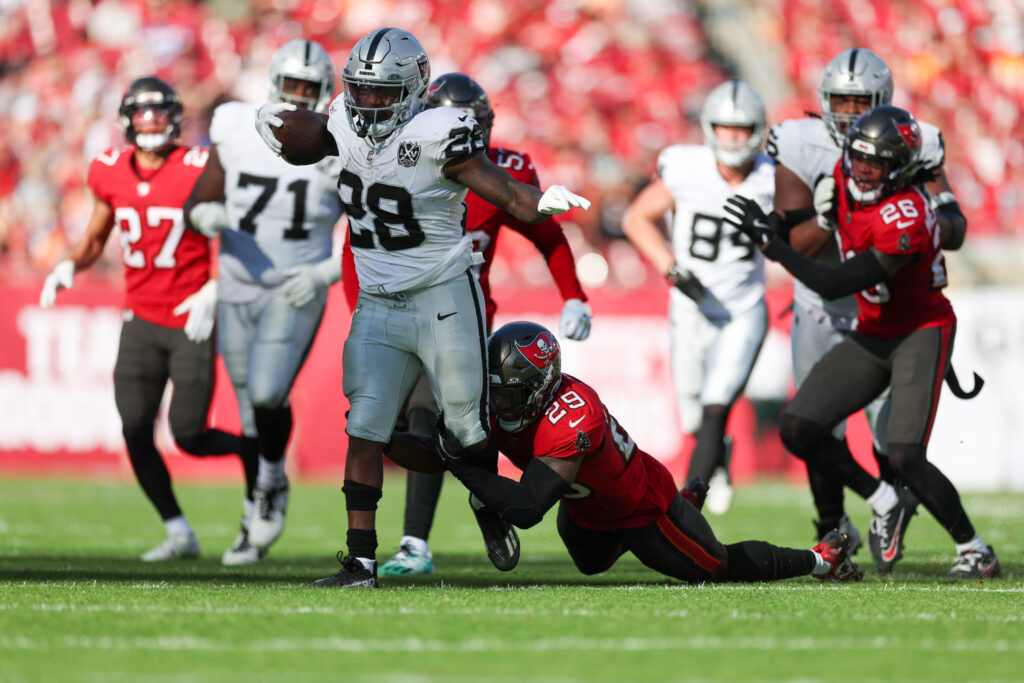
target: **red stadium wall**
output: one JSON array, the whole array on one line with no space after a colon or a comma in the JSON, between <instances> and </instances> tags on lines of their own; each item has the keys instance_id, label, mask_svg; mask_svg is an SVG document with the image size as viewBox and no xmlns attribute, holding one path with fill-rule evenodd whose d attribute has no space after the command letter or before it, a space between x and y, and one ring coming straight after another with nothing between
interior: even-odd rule
<instances>
[{"instance_id":1,"label":"red stadium wall","mask_svg":"<svg viewBox=\"0 0 1024 683\"><path fill-rule=\"evenodd\" d=\"M62 292L58 306L44 310L37 305L40 282L0 282L0 398L0 473L130 476L113 399L112 374L120 326L121 285L80 276L73 290ZM665 315L667 295L663 286L618 293L597 290L590 301L596 313L592 337L583 343L563 342L564 369L590 382L640 445L663 461L682 479L692 444L679 430L670 376ZM341 392L342 349L350 318L339 287L334 288L319 336L292 393L296 427L289 447L290 469L299 476L341 479L346 443L344 428L347 402ZM802 477L800 465L784 453L771 420L763 420L759 435L753 403L742 398L730 419L730 432L735 435L734 474L741 481L764 473ZM158 444L176 478L233 479L241 472L235 458L195 459L176 450L163 415L158 425ZM499 297L499 324L514 319L534 319L556 329L560 302L546 289L517 289L512 296ZM233 431L239 428L233 390L220 362L210 424ZM788 301L786 293L772 294L772 320L788 328L788 317L779 318Z\"/></svg>"}]
</instances>

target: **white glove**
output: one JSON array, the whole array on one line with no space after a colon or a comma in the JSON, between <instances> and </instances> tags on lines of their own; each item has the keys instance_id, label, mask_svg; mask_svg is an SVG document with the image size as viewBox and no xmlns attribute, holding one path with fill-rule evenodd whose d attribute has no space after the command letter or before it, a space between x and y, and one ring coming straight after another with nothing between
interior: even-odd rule
<instances>
[{"instance_id":1,"label":"white glove","mask_svg":"<svg viewBox=\"0 0 1024 683\"><path fill-rule=\"evenodd\" d=\"M53 305L58 291L63 288L68 289L72 288L75 269L74 262L68 259L58 263L50 274L46 277L43 288L40 295L40 307L47 308Z\"/></svg>"},{"instance_id":2,"label":"white glove","mask_svg":"<svg viewBox=\"0 0 1024 683\"><path fill-rule=\"evenodd\" d=\"M282 152L282 144L275 136L271 127L279 127L283 126L283 121L277 114L286 111L294 111L298 108L292 104L284 102L275 102L262 105L257 111L255 125L257 132L266 144L276 155L280 156Z\"/></svg>"},{"instance_id":3,"label":"white glove","mask_svg":"<svg viewBox=\"0 0 1024 683\"><path fill-rule=\"evenodd\" d=\"M225 204L220 202L202 202L194 206L189 214L189 218L194 228L203 235L211 239L216 238L220 232L229 226L228 217Z\"/></svg>"},{"instance_id":4,"label":"white glove","mask_svg":"<svg viewBox=\"0 0 1024 683\"><path fill-rule=\"evenodd\" d=\"M326 291L329 286L340 280L341 274L341 262L339 257L331 257L318 263L293 266L283 271L283 275L287 278L282 288L286 300L295 308L300 308L308 304L316 297Z\"/></svg>"},{"instance_id":5,"label":"white glove","mask_svg":"<svg viewBox=\"0 0 1024 683\"><path fill-rule=\"evenodd\" d=\"M538 212L547 215L556 215L564 213L575 207L580 207L587 211L592 203L585 198L571 192L563 186L553 185L544 192L538 203Z\"/></svg>"},{"instance_id":6,"label":"white glove","mask_svg":"<svg viewBox=\"0 0 1024 683\"><path fill-rule=\"evenodd\" d=\"M836 186L834 176L828 175L819 180L814 189L813 198L814 208L817 215L817 222L820 228L825 231L831 233L836 230L836 225L827 215L835 210L835 194Z\"/></svg>"},{"instance_id":7,"label":"white glove","mask_svg":"<svg viewBox=\"0 0 1024 683\"><path fill-rule=\"evenodd\" d=\"M217 280L211 278L199 290L182 301L172 312L176 315L183 315L188 312L188 318L184 327L184 332L189 340L197 343L205 341L210 337L214 326L217 298Z\"/></svg>"},{"instance_id":8,"label":"white glove","mask_svg":"<svg viewBox=\"0 0 1024 683\"><path fill-rule=\"evenodd\" d=\"M585 340L589 336L592 318L590 306L580 299L573 298L566 301L561 314L560 323L561 334L569 339L579 341Z\"/></svg>"}]
</instances>

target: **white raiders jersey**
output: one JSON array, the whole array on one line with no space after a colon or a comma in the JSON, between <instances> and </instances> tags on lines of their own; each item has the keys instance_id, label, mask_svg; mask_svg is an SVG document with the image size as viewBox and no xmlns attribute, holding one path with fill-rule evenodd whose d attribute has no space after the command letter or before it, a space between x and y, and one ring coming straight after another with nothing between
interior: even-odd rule
<instances>
[{"instance_id":1,"label":"white raiders jersey","mask_svg":"<svg viewBox=\"0 0 1024 683\"><path fill-rule=\"evenodd\" d=\"M336 181L340 166L336 158L330 156L316 165L294 166L279 158L260 140L255 128L256 106L239 102L229 102L216 107L211 124L210 135L225 173L225 198L230 227L221 233L219 260L219 298L224 301L242 303L254 300L267 288L276 287L284 282L283 270L291 266L319 262L331 256L333 229L344 210L336 192Z\"/></svg>"},{"instance_id":2,"label":"white raiders jersey","mask_svg":"<svg viewBox=\"0 0 1024 683\"><path fill-rule=\"evenodd\" d=\"M371 145L366 138L359 138L349 124L341 95L331 104L328 128L336 141L342 166L337 188L348 214L351 245L360 286L364 291L381 294L392 294L437 284L453 279L481 261L479 254L473 251L471 238L466 234L466 187L444 177L445 163L485 150L481 129L473 116L452 108L441 107L422 111L382 143Z\"/></svg>"},{"instance_id":3,"label":"white raiders jersey","mask_svg":"<svg viewBox=\"0 0 1024 683\"><path fill-rule=\"evenodd\" d=\"M771 128L765 150L779 166L784 166L802 180L812 193L815 186L824 176L833 174L842 152L841 146L836 144L821 118L805 118L782 121ZM823 310L834 318L854 319L859 312L854 295L831 301L824 301L821 296L798 280L794 280L794 299L813 310ZM944 164L944 143L939 129L931 124L919 122L922 134L922 146L921 159L925 168L938 169ZM823 249L816 258L835 265L839 263L837 249ZM845 320L841 325L846 326Z\"/></svg>"},{"instance_id":4,"label":"white raiders jersey","mask_svg":"<svg viewBox=\"0 0 1024 683\"><path fill-rule=\"evenodd\" d=\"M758 154L751 172L739 186L731 186L718 172L713 151L706 145L675 145L662 150L657 162L658 174L674 199L674 208L669 217L672 247L677 263L692 272L711 293L699 305L701 312L710 319L723 319L735 316L758 305L764 298L764 261L760 250L744 235L723 221L723 207L728 197L738 194L754 200L766 212L771 212L774 189L774 164L765 154ZM698 306L681 292L672 287L673 305Z\"/></svg>"}]
</instances>

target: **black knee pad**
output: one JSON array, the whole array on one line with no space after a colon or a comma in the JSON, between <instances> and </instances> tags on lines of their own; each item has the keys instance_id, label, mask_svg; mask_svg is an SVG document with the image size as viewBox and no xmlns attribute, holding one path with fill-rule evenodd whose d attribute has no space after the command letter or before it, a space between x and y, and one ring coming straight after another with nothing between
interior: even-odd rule
<instances>
[{"instance_id":1,"label":"black knee pad","mask_svg":"<svg viewBox=\"0 0 1024 683\"><path fill-rule=\"evenodd\" d=\"M125 441L129 456L134 458L137 454L155 452L154 428L152 424L122 428L122 433Z\"/></svg>"},{"instance_id":2,"label":"black knee pad","mask_svg":"<svg viewBox=\"0 0 1024 683\"><path fill-rule=\"evenodd\" d=\"M825 439L829 436L829 429L808 420L785 413L782 417L780 423L780 437L788 451L805 461L810 452Z\"/></svg>"},{"instance_id":3,"label":"black knee pad","mask_svg":"<svg viewBox=\"0 0 1024 683\"><path fill-rule=\"evenodd\" d=\"M909 474L912 479L914 470L922 465L926 460L926 449L923 445L915 444L889 444L889 459L892 470L903 479L907 479Z\"/></svg>"},{"instance_id":4,"label":"black knee pad","mask_svg":"<svg viewBox=\"0 0 1024 683\"><path fill-rule=\"evenodd\" d=\"M203 441L203 437L202 433L191 433L183 435L179 435L175 433L174 439L180 449L186 453L193 456L204 455L202 451Z\"/></svg>"},{"instance_id":5,"label":"black knee pad","mask_svg":"<svg viewBox=\"0 0 1024 683\"><path fill-rule=\"evenodd\" d=\"M379 488L353 481L354 480L345 480L342 489L346 502L346 509L354 511L376 511L378 502L382 495L382 490Z\"/></svg>"}]
</instances>

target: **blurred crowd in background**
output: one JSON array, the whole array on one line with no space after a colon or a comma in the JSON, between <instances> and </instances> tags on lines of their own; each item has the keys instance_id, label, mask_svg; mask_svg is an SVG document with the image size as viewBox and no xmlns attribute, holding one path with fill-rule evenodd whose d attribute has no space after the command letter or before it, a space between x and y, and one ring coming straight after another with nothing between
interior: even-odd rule
<instances>
[{"instance_id":1,"label":"blurred crowd in background","mask_svg":"<svg viewBox=\"0 0 1024 683\"><path fill-rule=\"evenodd\" d=\"M575 213L569 231L576 253L604 253L613 276L623 247L618 220L624 207L651 176L659 149L674 142L702 142L698 117L705 92L736 72L735 62L708 39L705 21L709 4L673 0L270 0L191 2L184 0L5 0L0 3L0 269L11 278L40 278L83 232L93 204L84 176L91 157L124 141L115 114L124 89L136 77L156 72L179 90L185 105L184 144L205 143L212 108L227 99L261 102L266 94L266 65L273 50L296 36L317 40L330 52L339 73L355 40L380 25L411 30L428 50L434 76L451 71L467 72L488 90L496 112L493 142L531 153L543 184L561 183L595 201L595 211ZM769 93L769 123L819 109L816 92L824 64L842 49L857 45L874 49L892 68L897 88L894 102L945 131L948 175L970 223L971 239L1024 237L1024 0L752 0L732 2L757 19L751 40L779 49L777 92ZM118 274L118 245L111 239L105 272ZM635 269L635 254L623 270Z\"/></svg>"}]
</instances>

